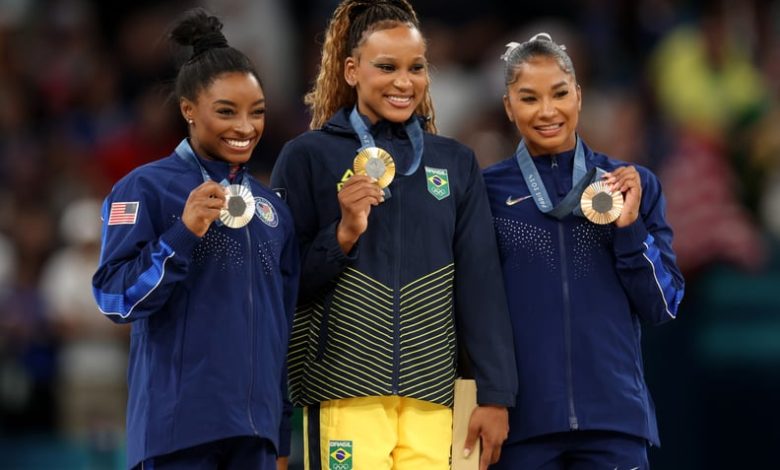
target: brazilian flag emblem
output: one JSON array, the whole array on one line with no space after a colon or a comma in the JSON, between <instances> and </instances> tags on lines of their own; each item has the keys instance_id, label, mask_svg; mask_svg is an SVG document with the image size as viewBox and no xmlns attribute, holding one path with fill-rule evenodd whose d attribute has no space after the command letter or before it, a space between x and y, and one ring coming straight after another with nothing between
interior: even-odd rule
<instances>
[{"instance_id":1,"label":"brazilian flag emblem","mask_svg":"<svg viewBox=\"0 0 780 470\"><path fill-rule=\"evenodd\" d=\"M450 195L450 188L447 170L429 167L425 166L426 173L427 187L430 194L431 194L438 200L442 200Z\"/></svg>"},{"instance_id":2,"label":"brazilian flag emblem","mask_svg":"<svg viewBox=\"0 0 780 470\"><path fill-rule=\"evenodd\" d=\"M341 441L331 440L329 443L329 470L353 470L352 449L352 441Z\"/></svg>"}]
</instances>

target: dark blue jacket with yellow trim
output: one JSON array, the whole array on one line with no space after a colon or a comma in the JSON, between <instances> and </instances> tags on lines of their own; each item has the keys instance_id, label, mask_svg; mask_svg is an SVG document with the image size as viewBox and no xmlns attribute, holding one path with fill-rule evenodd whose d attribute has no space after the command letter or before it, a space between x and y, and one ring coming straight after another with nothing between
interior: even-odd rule
<instances>
[{"instance_id":1,"label":"dark blue jacket with yellow trim","mask_svg":"<svg viewBox=\"0 0 780 470\"><path fill-rule=\"evenodd\" d=\"M637 166L641 180L642 194L639 219L629 226L597 225L582 217L570 215L559 221L538 211L516 161L513 157L486 169L484 173L496 230L513 327L520 387L516 408L510 411L510 442L545 434L575 430L612 430L642 437L655 444L659 442L653 404L644 379L640 339L642 322L653 325L675 318L685 284L672 251L672 231L665 220L665 202L658 179L646 168ZM562 154L532 157L553 204L557 204L572 187L573 150ZM590 151L585 145L586 166L610 171L627 164Z\"/></svg>"},{"instance_id":2,"label":"dark blue jacket with yellow trim","mask_svg":"<svg viewBox=\"0 0 780 470\"><path fill-rule=\"evenodd\" d=\"M101 312L117 323L132 322L131 347L128 373L127 454L129 468L150 457L228 437L256 435L271 440L282 455L289 453L289 420L282 412L285 395L285 358L294 309L299 269L298 247L291 215L281 199L250 177L251 189L256 202L255 215L246 227L235 229L212 224L202 239L192 234L180 220L189 192L204 181L200 171L175 154L138 168L118 182L104 202L101 260L93 281L94 294ZM138 202L134 223L108 224L112 203ZM228 175L229 165L224 162L199 160L213 180L220 181ZM238 181L247 170L243 167Z\"/></svg>"},{"instance_id":3,"label":"dark blue jacket with yellow trim","mask_svg":"<svg viewBox=\"0 0 780 470\"><path fill-rule=\"evenodd\" d=\"M336 192L353 171L353 161L361 142L349 123L349 110L341 109L322 129L307 132L285 145L272 174L272 187L284 190L296 223L302 254L301 297L294 323L289 355L290 393L294 404L307 405L326 400L350 397L400 395L442 404L451 405L459 340L471 361L480 403L512 406L517 388L511 333L493 229L482 177L472 151L451 139L425 133L423 158L416 172L408 176L401 175L412 161L412 148L403 125L380 121L369 128L377 144L395 158L397 173L389 188L393 196L371 209L367 229L349 255L343 253L336 239L336 228L341 216Z\"/></svg>"}]
</instances>

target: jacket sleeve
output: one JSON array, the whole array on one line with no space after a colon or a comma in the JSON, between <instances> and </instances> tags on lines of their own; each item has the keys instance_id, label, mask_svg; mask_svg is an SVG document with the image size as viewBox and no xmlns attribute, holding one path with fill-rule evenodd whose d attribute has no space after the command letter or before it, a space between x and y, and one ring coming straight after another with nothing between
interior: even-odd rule
<instances>
[{"instance_id":1,"label":"jacket sleeve","mask_svg":"<svg viewBox=\"0 0 780 470\"><path fill-rule=\"evenodd\" d=\"M318 205L313 193L314 178L309 162L308 150L296 141L291 141L284 146L277 160L271 175L271 184L274 189L282 189L286 195L286 200L295 221L295 228L300 244L301 267L299 303L303 304L327 287L330 281L339 275L358 255L358 242L348 255L343 253L336 237L336 230L339 220L329 221L319 221L317 210Z\"/></svg>"},{"instance_id":2,"label":"jacket sleeve","mask_svg":"<svg viewBox=\"0 0 780 470\"><path fill-rule=\"evenodd\" d=\"M296 237L292 228L287 235L284 248L281 257L281 272L283 279L283 293L288 331L288 336L291 328L297 300L300 269L299 250ZM288 377L287 370L287 361L284 360L281 381L283 405L279 439L279 456L289 456L291 448L292 417L293 408L289 398L287 382Z\"/></svg>"},{"instance_id":3,"label":"jacket sleeve","mask_svg":"<svg viewBox=\"0 0 780 470\"><path fill-rule=\"evenodd\" d=\"M455 304L459 340L463 341L477 384L477 400L480 405L491 404L512 407L514 403L518 385L516 372L512 328L510 322L498 252L485 185L473 153L469 151L470 165L468 177L463 179L466 185L461 200L457 201L457 216L454 246L455 258Z\"/></svg>"},{"instance_id":4,"label":"jacket sleeve","mask_svg":"<svg viewBox=\"0 0 780 470\"><path fill-rule=\"evenodd\" d=\"M102 210L102 241L99 266L92 280L94 297L100 310L114 322L125 323L149 316L160 310L167 301L177 283L186 277L192 253L200 240L179 220L162 233L157 233L155 227L162 223L157 206L158 189L149 187L147 191L139 189L140 185L130 179L119 183L104 202ZM120 201L138 202L134 223L108 225L112 204Z\"/></svg>"},{"instance_id":5,"label":"jacket sleeve","mask_svg":"<svg viewBox=\"0 0 780 470\"><path fill-rule=\"evenodd\" d=\"M639 217L632 225L615 230L614 250L618 275L635 312L648 324L659 324L675 318L684 293L684 280L680 271L676 264L676 257L672 249L672 231L665 219L665 201L658 179L647 170L642 170L642 198Z\"/></svg>"}]
</instances>

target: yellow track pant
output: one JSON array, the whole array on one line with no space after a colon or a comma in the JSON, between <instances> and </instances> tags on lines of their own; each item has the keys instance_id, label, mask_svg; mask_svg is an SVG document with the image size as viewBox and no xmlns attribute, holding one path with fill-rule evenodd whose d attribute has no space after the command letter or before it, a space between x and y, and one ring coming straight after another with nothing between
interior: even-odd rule
<instances>
[{"instance_id":1,"label":"yellow track pant","mask_svg":"<svg viewBox=\"0 0 780 470\"><path fill-rule=\"evenodd\" d=\"M304 456L305 470L449 470L452 435L452 410L444 406L415 399L395 396L353 398L327 401L304 408Z\"/></svg>"}]
</instances>

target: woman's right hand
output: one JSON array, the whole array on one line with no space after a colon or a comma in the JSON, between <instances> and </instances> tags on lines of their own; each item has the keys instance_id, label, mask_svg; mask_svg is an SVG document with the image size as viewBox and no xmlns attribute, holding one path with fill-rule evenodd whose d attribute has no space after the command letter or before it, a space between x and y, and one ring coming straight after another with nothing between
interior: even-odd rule
<instances>
[{"instance_id":1,"label":"woman's right hand","mask_svg":"<svg viewBox=\"0 0 780 470\"><path fill-rule=\"evenodd\" d=\"M345 183L338 195L341 214L341 219L337 228L337 240L342 250L346 255L350 252L360 236L366 231L368 224L368 217L372 207L384 202L384 194L381 188L376 184L376 180L366 175L352 175Z\"/></svg>"},{"instance_id":2,"label":"woman's right hand","mask_svg":"<svg viewBox=\"0 0 780 470\"><path fill-rule=\"evenodd\" d=\"M182 215L182 221L189 230L199 237L203 237L210 226L219 216L221 209L225 206L226 196L224 187L213 181L208 181L203 183L191 191L186 202Z\"/></svg>"}]
</instances>

